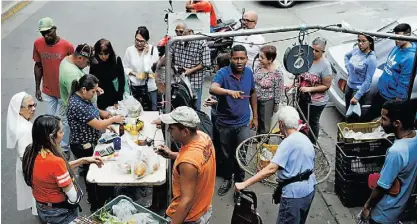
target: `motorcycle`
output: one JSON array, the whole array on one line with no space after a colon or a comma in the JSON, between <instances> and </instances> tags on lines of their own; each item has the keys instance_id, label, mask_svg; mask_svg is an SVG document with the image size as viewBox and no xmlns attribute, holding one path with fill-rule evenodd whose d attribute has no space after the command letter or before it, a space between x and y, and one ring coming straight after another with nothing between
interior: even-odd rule
<instances>
[{"instance_id":1,"label":"motorcycle","mask_svg":"<svg viewBox=\"0 0 417 224\"><path fill-rule=\"evenodd\" d=\"M221 53L229 53L231 48L233 44L233 38L215 38L207 42L210 49L210 53L212 65L211 69L214 71L217 63L216 60L217 56ZM232 19L224 21L218 18L217 23L218 25L215 27L213 29L215 33L220 32L226 32L240 29L240 20L236 19ZM157 46L160 58L165 54L165 48L171 38L167 33L158 43ZM169 0L170 7L165 12L164 20L167 24L167 32L168 34L168 22L169 14L174 12L172 4L172 0ZM235 27L239 26L239 28Z\"/></svg>"}]
</instances>

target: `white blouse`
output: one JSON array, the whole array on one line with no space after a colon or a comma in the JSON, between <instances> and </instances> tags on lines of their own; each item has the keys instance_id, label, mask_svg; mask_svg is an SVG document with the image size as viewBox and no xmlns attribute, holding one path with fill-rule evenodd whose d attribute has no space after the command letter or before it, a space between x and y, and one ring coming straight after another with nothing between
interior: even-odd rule
<instances>
[{"instance_id":1,"label":"white blouse","mask_svg":"<svg viewBox=\"0 0 417 224\"><path fill-rule=\"evenodd\" d=\"M139 52L134 45L127 48L123 59L123 64L125 75L130 79L131 85L136 86L145 85L145 80L140 80L133 76L128 74L131 72L135 72L140 73L144 72L149 74L153 73L151 68L152 68L153 63L157 62L159 58L158 49L155 47L149 44L149 51L145 56L144 52L140 53ZM155 78L149 77L148 82L148 92L157 90L156 84L155 82ZM153 52L151 51L153 47Z\"/></svg>"}]
</instances>

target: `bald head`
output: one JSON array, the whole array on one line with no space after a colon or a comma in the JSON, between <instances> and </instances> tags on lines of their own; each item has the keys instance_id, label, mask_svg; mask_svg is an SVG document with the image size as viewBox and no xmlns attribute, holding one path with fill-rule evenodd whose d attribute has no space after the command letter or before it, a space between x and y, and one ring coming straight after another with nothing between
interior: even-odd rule
<instances>
[{"instance_id":1,"label":"bald head","mask_svg":"<svg viewBox=\"0 0 417 224\"><path fill-rule=\"evenodd\" d=\"M243 18L243 24L242 24L244 28L249 29L254 29L256 27L258 19L258 16L256 12L254 11L248 11L244 13Z\"/></svg>"},{"instance_id":2,"label":"bald head","mask_svg":"<svg viewBox=\"0 0 417 224\"><path fill-rule=\"evenodd\" d=\"M187 25L184 23L180 23L176 26L175 31L177 36L182 36L188 29Z\"/></svg>"}]
</instances>

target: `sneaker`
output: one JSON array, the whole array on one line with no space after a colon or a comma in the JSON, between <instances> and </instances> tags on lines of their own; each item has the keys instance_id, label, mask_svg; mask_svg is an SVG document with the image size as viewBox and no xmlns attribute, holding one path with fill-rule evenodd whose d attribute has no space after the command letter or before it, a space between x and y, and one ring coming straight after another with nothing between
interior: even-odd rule
<instances>
[{"instance_id":1,"label":"sneaker","mask_svg":"<svg viewBox=\"0 0 417 224\"><path fill-rule=\"evenodd\" d=\"M227 194L227 193L230 189L232 186L232 180L224 180L222 184L218 190L218 194L219 196L223 196Z\"/></svg>"}]
</instances>

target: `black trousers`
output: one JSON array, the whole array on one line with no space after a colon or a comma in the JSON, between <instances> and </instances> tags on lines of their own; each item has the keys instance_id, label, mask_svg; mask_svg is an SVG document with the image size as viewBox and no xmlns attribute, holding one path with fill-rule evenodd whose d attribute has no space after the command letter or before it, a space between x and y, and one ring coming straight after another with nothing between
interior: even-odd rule
<instances>
[{"instance_id":1,"label":"black trousers","mask_svg":"<svg viewBox=\"0 0 417 224\"><path fill-rule=\"evenodd\" d=\"M89 165L80 165L80 171L79 175L82 176L86 186L86 190L88 195L88 199L91 204L90 211L93 212L104 206L106 202L108 202L113 196L113 187L109 187L99 186L97 184L89 183L86 178L89 169ZM84 149L81 144L71 144L70 146L73 154L76 159L93 156L94 148L92 147L88 149Z\"/></svg>"},{"instance_id":2,"label":"black trousers","mask_svg":"<svg viewBox=\"0 0 417 224\"><path fill-rule=\"evenodd\" d=\"M381 96L381 95L378 91L373 97L371 106L363 119L363 121L369 122L376 118L381 116L381 110L384 103L388 100Z\"/></svg>"},{"instance_id":3,"label":"black trousers","mask_svg":"<svg viewBox=\"0 0 417 224\"><path fill-rule=\"evenodd\" d=\"M345 104L346 112L347 112L350 105L350 102L354 95L356 94L357 90L355 90L346 85L345 92ZM356 123L361 121L363 116L363 115L360 117L354 116L346 117L346 122L351 123ZM359 103L361 106L365 104L364 103L365 95L359 99Z\"/></svg>"},{"instance_id":4,"label":"black trousers","mask_svg":"<svg viewBox=\"0 0 417 224\"><path fill-rule=\"evenodd\" d=\"M309 105L309 102L300 99L299 101L299 105L303 114L306 117L307 121L305 121L311 128L316 138L318 138L319 134L320 126L319 120L320 122L320 117L325 107L325 105L319 106ZM316 144L316 141L310 131L309 132L308 137L313 144ZM299 117L302 118L302 116Z\"/></svg>"}]
</instances>

